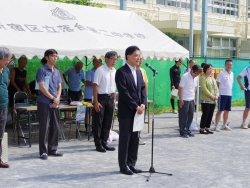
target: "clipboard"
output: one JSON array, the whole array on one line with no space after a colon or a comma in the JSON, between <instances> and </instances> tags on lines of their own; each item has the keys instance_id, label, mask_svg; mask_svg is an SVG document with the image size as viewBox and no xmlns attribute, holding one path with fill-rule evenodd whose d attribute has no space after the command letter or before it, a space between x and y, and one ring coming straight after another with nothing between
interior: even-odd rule
<instances>
[{"instance_id":1,"label":"clipboard","mask_svg":"<svg viewBox=\"0 0 250 188\"><path fill-rule=\"evenodd\" d=\"M48 91L49 87L50 76L45 76L44 84L46 89L47 89ZM36 80L35 90L39 90L39 85Z\"/></svg>"}]
</instances>

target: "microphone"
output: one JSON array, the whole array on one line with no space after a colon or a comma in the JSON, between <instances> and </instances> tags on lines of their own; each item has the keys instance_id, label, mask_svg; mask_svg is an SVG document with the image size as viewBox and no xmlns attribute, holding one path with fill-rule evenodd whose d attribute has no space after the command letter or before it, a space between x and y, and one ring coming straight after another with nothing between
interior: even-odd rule
<instances>
[{"instance_id":1,"label":"microphone","mask_svg":"<svg viewBox=\"0 0 250 188\"><path fill-rule=\"evenodd\" d=\"M145 64L146 66L147 67L152 70L155 74L159 74L158 73L152 66L147 63Z\"/></svg>"}]
</instances>

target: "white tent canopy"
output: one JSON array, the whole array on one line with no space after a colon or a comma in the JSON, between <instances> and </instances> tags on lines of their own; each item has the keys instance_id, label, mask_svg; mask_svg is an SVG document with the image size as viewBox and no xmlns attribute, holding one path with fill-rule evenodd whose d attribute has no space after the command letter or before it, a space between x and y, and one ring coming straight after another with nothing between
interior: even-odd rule
<instances>
[{"instance_id":1,"label":"white tent canopy","mask_svg":"<svg viewBox=\"0 0 250 188\"><path fill-rule=\"evenodd\" d=\"M141 49L144 59L150 58L165 59L186 58L190 55L188 51L136 14L131 12L75 5L36 0L0 0L0 46L4 46L10 48L14 55L18 57L25 55L29 58L36 56L43 57L45 50L52 48L56 49L61 57L67 57L71 59L76 56L81 59L85 56L92 58L94 54L98 58L104 55L108 51L112 50L117 51L119 56L123 59L125 55L125 50L128 46L135 45Z\"/></svg>"}]
</instances>

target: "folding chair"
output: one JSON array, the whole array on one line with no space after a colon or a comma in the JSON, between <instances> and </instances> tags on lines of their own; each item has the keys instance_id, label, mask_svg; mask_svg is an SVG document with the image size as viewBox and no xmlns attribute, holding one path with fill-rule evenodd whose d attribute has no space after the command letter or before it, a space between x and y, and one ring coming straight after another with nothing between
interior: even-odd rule
<instances>
[{"instance_id":1,"label":"folding chair","mask_svg":"<svg viewBox=\"0 0 250 188\"><path fill-rule=\"evenodd\" d=\"M64 127L69 128L68 136L69 134L70 136L71 130L72 125L74 125L76 126L76 138L77 136L80 140L81 139L80 130L79 131L80 123L76 122L75 118L64 117L63 120L61 117L60 121L61 127L60 125L61 130L60 130L62 137L62 139L66 140L66 139L63 129ZM63 95L60 98L60 103L59 107L60 113L60 115L62 111L63 112L66 114L68 111L69 113L71 112L75 113L76 111L76 109L60 109L60 106L65 105L70 105L71 101L71 98L69 96ZM65 124L68 123L70 124ZM68 125L70 126L67 126Z\"/></svg>"},{"instance_id":2,"label":"folding chair","mask_svg":"<svg viewBox=\"0 0 250 188\"><path fill-rule=\"evenodd\" d=\"M37 96L28 96L28 103L34 106L37 106Z\"/></svg>"},{"instance_id":3,"label":"folding chair","mask_svg":"<svg viewBox=\"0 0 250 188\"><path fill-rule=\"evenodd\" d=\"M28 118L28 114L23 110L17 110L14 108L21 107L27 107L32 105L28 103L28 97L26 93L24 92L16 92L14 96L14 101L13 105L15 117L13 118L15 119L14 124L14 129L13 140L15 143L15 132L20 130L22 137L24 137L26 133L27 135L28 133L23 131L23 129L29 129ZM31 134L33 134L37 133L37 127L39 124L37 120L33 118L34 119L30 121L31 130ZM17 124L17 116L19 116L19 124ZM27 143L26 142L26 139L24 138L24 142L26 146ZM32 113L30 116L31 117L35 117ZM31 139L30 137L29 139Z\"/></svg>"},{"instance_id":4,"label":"folding chair","mask_svg":"<svg viewBox=\"0 0 250 188\"><path fill-rule=\"evenodd\" d=\"M16 104L23 103L24 103L25 99L27 102L28 97L26 93L24 92L18 92L14 94L13 101L12 117L13 121L13 132L14 130L13 138L13 142L15 142L15 134L18 127L19 129L19 124L17 127L17 115L25 112L23 111L16 111L15 108L19 106ZM25 144L26 144L26 140L24 139ZM24 113L23 116L24 118ZM23 133L22 131L20 132ZM24 136L23 134L21 135Z\"/></svg>"}]
</instances>

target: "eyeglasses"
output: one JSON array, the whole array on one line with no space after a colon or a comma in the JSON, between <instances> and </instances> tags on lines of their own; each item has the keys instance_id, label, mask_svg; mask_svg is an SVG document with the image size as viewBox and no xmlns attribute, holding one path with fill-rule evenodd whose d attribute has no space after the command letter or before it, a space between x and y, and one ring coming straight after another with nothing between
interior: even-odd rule
<instances>
[{"instance_id":1,"label":"eyeglasses","mask_svg":"<svg viewBox=\"0 0 250 188\"><path fill-rule=\"evenodd\" d=\"M53 54L49 55L49 56L57 58L59 58L59 56L57 55L51 55Z\"/></svg>"}]
</instances>

